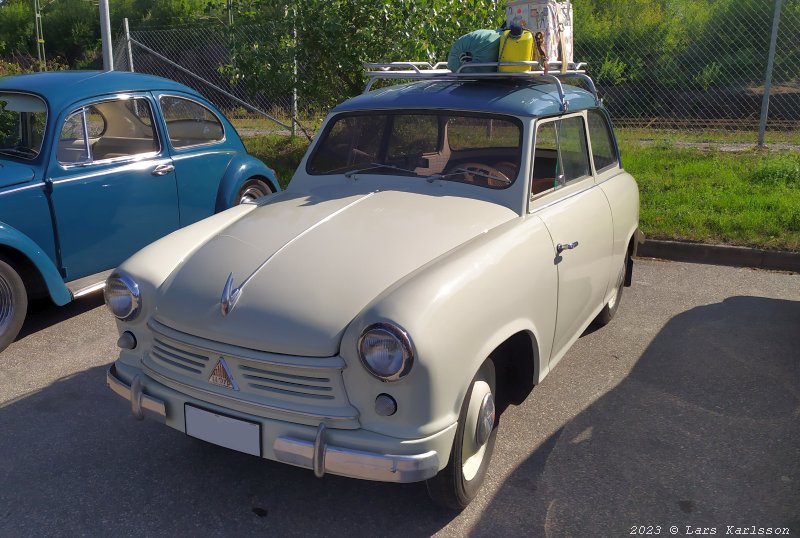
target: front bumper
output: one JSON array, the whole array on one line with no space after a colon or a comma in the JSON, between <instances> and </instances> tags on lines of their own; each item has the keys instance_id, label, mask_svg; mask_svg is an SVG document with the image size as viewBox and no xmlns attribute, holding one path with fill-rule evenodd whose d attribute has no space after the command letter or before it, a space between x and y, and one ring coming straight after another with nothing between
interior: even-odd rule
<instances>
[{"instance_id":1,"label":"front bumper","mask_svg":"<svg viewBox=\"0 0 800 538\"><path fill-rule=\"evenodd\" d=\"M296 435L278 435L272 441L270 451L264 450L261 457L313 470L316 476L321 477L327 473L361 479L388 482L417 482L433 477L440 469L440 459L437 450L426 450L416 454L386 454L337 446L329 442L329 430L322 422L316 429L313 442ZM175 427L168 419L168 402L156 396L144 394L144 379L148 381L148 389L153 381L141 374L135 375L129 385L118 373L114 363L107 372L107 384L112 391L130 402L133 415L140 420L146 416ZM452 444L452 426L434 438L427 445L447 446L448 439ZM159 392L176 392L160 385ZM186 398L177 397L182 401L187 402Z\"/></svg>"}]
</instances>

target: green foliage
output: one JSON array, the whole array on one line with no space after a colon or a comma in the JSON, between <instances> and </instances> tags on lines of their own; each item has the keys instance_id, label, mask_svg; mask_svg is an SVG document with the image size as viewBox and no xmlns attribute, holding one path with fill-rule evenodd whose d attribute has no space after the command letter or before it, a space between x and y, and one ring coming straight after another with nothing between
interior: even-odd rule
<instances>
[{"instance_id":1,"label":"green foliage","mask_svg":"<svg viewBox=\"0 0 800 538\"><path fill-rule=\"evenodd\" d=\"M254 46L232 41L235 48L234 62L226 68L226 73L232 81L244 84L252 91L265 91L286 95L291 89L292 67L295 55L302 72L301 97L313 97L313 102L324 108L339 102L343 95L355 95L363 89L365 83L362 64L369 61L393 61L415 59L435 61L445 58L453 42L464 33L481 28L495 28L502 23L504 2L497 0L307 0L291 7L278 0L253 0L238 3L237 24L259 24L262 45ZM293 31L297 33L297 47L294 46Z\"/></svg>"}]
</instances>

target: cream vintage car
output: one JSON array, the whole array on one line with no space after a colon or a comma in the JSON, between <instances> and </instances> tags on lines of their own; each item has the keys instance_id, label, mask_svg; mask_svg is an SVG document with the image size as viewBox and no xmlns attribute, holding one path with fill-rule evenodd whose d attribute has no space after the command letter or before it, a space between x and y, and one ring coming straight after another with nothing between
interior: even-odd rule
<instances>
[{"instance_id":1,"label":"cream vintage car","mask_svg":"<svg viewBox=\"0 0 800 538\"><path fill-rule=\"evenodd\" d=\"M486 475L502 410L510 403L520 403L560 360L590 323L607 324L618 309L623 288L631 282L632 260L638 240L639 195L635 179L622 168L611 123L595 93L562 83L557 76L527 73L493 77L414 69L401 72L417 81L369 91L334 108L285 191L220 213L161 239L124 262L106 282L106 304L118 319L120 356L107 373L108 386L129 402L135 417L151 416L193 437L267 459L347 477L390 482L426 481L433 500L458 510L472 501Z\"/></svg>"}]
</instances>

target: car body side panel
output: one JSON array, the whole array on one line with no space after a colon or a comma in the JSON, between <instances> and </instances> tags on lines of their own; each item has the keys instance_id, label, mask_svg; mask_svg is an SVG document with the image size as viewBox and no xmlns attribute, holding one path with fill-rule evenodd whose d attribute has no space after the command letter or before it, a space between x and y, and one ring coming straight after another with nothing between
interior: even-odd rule
<instances>
[{"instance_id":1,"label":"car body side panel","mask_svg":"<svg viewBox=\"0 0 800 538\"><path fill-rule=\"evenodd\" d=\"M0 222L0 246L7 246L19 252L29 259L38 270L46 285L51 298L56 305L65 305L72 300L71 294L64 284L63 280L51 258L30 238L9 225Z\"/></svg>"},{"instance_id":2,"label":"car body side panel","mask_svg":"<svg viewBox=\"0 0 800 538\"><path fill-rule=\"evenodd\" d=\"M555 258L558 271L558 299L557 320L553 350L557 357L574 341L574 336L593 319L603 303L612 267L612 217L607 201L602 191L590 179L585 181L589 187L536 212L549 228L554 244L572 244L576 248L566 249L558 255L555 247L551 253ZM551 360L551 368L556 364Z\"/></svg>"},{"instance_id":3,"label":"car body side panel","mask_svg":"<svg viewBox=\"0 0 800 538\"><path fill-rule=\"evenodd\" d=\"M529 333L539 342L540 369L548 361L554 328L557 283L550 236L539 217L530 216L517 218L488 232L402 279L367 306L348 328L342 341L341 356L349 363L344 375L350 402L359 409L362 428L402 438L421 437L442 430L456 421L469 382L493 350L510 336L521 331ZM360 363L356 348L358 337L367 326L380 321L389 321L398 325L409 334L416 357L414 366L407 377L393 383L384 383L371 376ZM397 400L398 412L388 419L375 414L375 398L384 391ZM534 373L539 379L543 373L539 371Z\"/></svg>"},{"instance_id":4,"label":"car body side panel","mask_svg":"<svg viewBox=\"0 0 800 538\"><path fill-rule=\"evenodd\" d=\"M639 218L639 191L635 180L629 173L619 169L615 169L598 177L599 184L607 199L613 215L613 230L614 238L612 267L620 267L622 263L629 244L638 226ZM617 274L612 270L608 287L606 299L609 299L614 287L614 280Z\"/></svg>"}]
</instances>

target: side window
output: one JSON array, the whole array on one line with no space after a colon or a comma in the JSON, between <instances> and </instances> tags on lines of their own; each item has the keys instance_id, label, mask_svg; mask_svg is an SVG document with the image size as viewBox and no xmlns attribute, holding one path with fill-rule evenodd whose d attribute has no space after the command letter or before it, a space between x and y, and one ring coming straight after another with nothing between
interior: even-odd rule
<instances>
[{"instance_id":1,"label":"side window","mask_svg":"<svg viewBox=\"0 0 800 538\"><path fill-rule=\"evenodd\" d=\"M152 121L152 110L146 98L134 98L98 102L80 109L69 116L62 127L57 150L57 160L63 164L86 163L120 158L141 157L158 153L159 147ZM84 136L88 132L88 141Z\"/></svg>"},{"instance_id":2,"label":"side window","mask_svg":"<svg viewBox=\"0 0 800 538\"><path fill-rule=\"evenodd\" d=\"M578 116L570 118L540 123L537 127L534 157L532 184L532 197L545 192L558 189L590 174L589 160L583 119Z\"/></svg>"},{"instance_id":3,"label":"side window","mask_svg":"<svg viewBox=\"0 0 800 538\"><path fill-rule=\"evenodd\" d=\"M561 161L563 165L563 172L566 184L591 174L589 162L584 124L582 117L573 117L557 122L561 125L557 127L557 134L559 141Z\"/></svg>"},{"instance_id":4,"label":"side window","mask_svg":"<svg viewBox=\"0 0 800 538\"><path fill-rule=\"evenodd\" d=\"M160 101L170 141L174 148L179 148L222 141L224 137L224 130L221 122L214 113L204 106L188 99L170 96L161 96Z\"/></svg>"},{"instance_id":5,"label":"side window","mask_svg":"<svg viewBox=\"0 0 800 538\"><path fill-rule=\"evenodd\" d=\"M594 165L596 170L600 171L610 166L617 164L618 160L613 142L610 127L606 119L601 112L591 109L588 113L588 125L591 142Z\"/></svg>"},{"instance_id":6,"label":"side window","mask_svg":"<svg viewBox=\"0 0 800 538\"><path fill-rule=\"evenodd\" d=\"M68 116L63 125L60 134L57 149L57 160L61 163L69 164L72 163L83 163L89 160L87 141L85 137L83 109L79 109Z\"/></svg>"}]
</instances>

